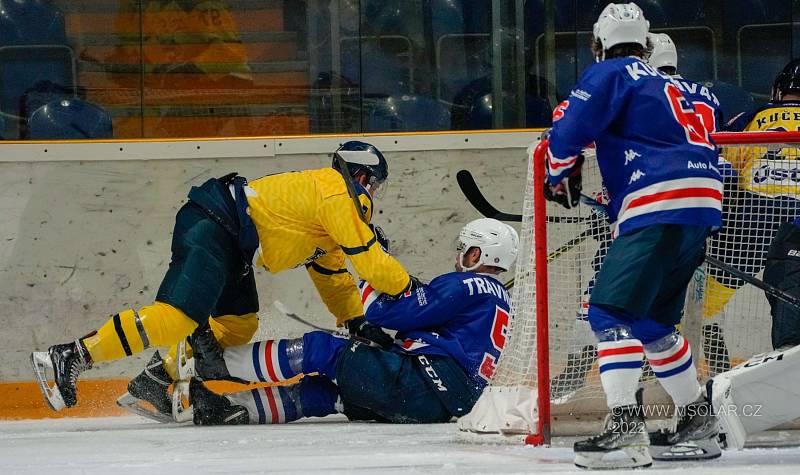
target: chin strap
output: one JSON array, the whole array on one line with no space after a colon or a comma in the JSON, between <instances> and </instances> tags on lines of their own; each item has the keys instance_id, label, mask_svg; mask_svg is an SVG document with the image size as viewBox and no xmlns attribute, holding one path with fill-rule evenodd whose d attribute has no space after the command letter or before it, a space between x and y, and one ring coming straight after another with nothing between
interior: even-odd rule
<instances>
[{"instance_id":1,"label":"chin strap","mask_svg":"<svg viewBox=\"0 0 800 475\"><path fill-rule=\"evenodd\" d=\"M473 266L469 267L465 266L464 263L464 254L463 252L459 252L458 257L458 262L464 272L469 272L473 271L482 265L483 263L482 259L478 260Z\"/></svg>"}]
</instances>

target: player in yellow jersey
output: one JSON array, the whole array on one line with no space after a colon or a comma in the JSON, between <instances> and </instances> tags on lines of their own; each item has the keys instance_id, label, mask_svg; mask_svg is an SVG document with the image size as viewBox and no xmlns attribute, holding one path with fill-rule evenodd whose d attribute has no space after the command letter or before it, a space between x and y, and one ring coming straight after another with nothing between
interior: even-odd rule
<instances>
[{"instance_id":1,"label":"player in yellow jersey","mask_svg":"<svg viewBox=\"0 0 800 475\"><path fill-rule=\"evenodd\" d=\"M358 288L344 264L347 258L363 280L385 294L398 295L410 289L414 282L400 263L378 246L376 233L369 224L372 212L372 195L388 176L387 162L377 148L367 143L352 141L344 144L334 154L334 167L270 175L250 182L234 174L218 179L211 179L190 191L188 201L177 213L172 244L172 260L152 305L120 311L96 331L69 343L51 346L47 352L32 352L31 360L46 400L55 411L77 403L76 382L79 375L95 363L116 360L141 352L151 346L172 346L191 335L196 351L217 341L223 346L247 344L257 328L258 303L252 267L255 262L273 273L305 265L322 299L339 324L346 326L352 334L379 340L383 337L391 341L380 329L365 322ZM136 397L137 382L149 382L148 392L156 388L163 400L144 398L155 405L168 404L167 387L174 378L174 363L154 355L147 369L129 384L129 392ZM55 385L50 386L47 380L48 368L54 373ZM156 407L163 413L172 408Z\"/></svg>"},{"instance_id":2,"label":"player in yellow jersey","mask_svg":"<svg viewBox=\"0 0 800 475\"><path fill-rule=\"evenodd\" d=\"M781 224L792 221L800 215L800 148L785 146L749 146L723 149L719 167L725 184L725 198L723 202L723 229L709 241L708 253L730 265L754 275L763 269L768 247ZM752 112L740 114L730 121L726 127L727 131L800 131L800 60L793 60L779 73L774 82L771 101ZM705 302L704 316L709 319L720 313L736 291L745 282L710 266ZM726 350L723 355L715 354L712 347L708 353L710 371L714 374L731 369ZM719 340L722 336L706 335L706 340Z\"/></svg>"}]
</instances>

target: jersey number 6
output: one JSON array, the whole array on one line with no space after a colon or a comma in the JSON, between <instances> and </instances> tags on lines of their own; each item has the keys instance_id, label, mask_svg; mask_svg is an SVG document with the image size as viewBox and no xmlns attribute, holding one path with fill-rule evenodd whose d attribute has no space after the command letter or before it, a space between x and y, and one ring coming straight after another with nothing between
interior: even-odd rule
<instances>
[{"instance_id":1,"label":"jersey number 6","mask_svg":"<svg viewBox=\"0 0 800 475\"><path fill-rule=\"evenodd\" d=\"M687 142L691 144L708 148L713 150L714 146L711 143L708 131L698 117L693 107L685 98L677 87L673 84L668 82L665 85L664 91L670 105L673 115L678 123L684 128L686 135Z\"/></svg>"},{"instance_id":2,"label":"jersey number 6","mask_svg":"<svg viewBox=\"0 0 800 475\"><path fill-rule=\"evenodd\" d=\"M509 320L509 313L500 307L496 307L491 333L491 340L494 347L497 351L502 351L507 341ZM479 375L490 382L496 370L497 359L490 353L486 351L479 369Z\"/></svg>"}]
</instances>

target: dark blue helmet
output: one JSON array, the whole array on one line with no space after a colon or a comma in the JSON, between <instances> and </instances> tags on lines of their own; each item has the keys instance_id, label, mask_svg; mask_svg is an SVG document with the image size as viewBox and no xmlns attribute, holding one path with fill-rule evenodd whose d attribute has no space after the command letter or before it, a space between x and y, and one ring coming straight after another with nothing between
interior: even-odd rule
<instances>
[{"instance_id":1,"label":"dark blue helmet","mask_svg":"<svg viewBox=\"0 0 800 475\"><path fill-rule=\"evenodd\" d=\"M367 183L374 192L388 177L388 165L386 160L382 153L373 145L359 141L348 141L340 146L334 153L340 157L347 165L348 173L351 177L355 177L359 172L363 172L367 178ZM333 167L339 169L336 165L336 161L334 156Z\"/></svg>"}]
</instances>

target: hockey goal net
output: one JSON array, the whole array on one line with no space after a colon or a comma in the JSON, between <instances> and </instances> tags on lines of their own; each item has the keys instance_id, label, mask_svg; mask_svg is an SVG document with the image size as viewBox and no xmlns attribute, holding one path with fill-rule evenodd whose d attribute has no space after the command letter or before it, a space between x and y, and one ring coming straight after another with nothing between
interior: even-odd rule
<instances>
[{"instance_id":1,"label":"hockey goal net","mask_svg":"<svg viewBox=\"0 0 800 475\"><path fill-rule=\"evenodd\" d=\"M528 150L529 166L521 229L521 248L515 276L512 305L513 315L509 337L493 378L471 413L459 421L460 432L473 440L479 434L536 444L547 443L551 435L573 435L597 432L607 412L596 361L596 342L585 316L595 275L611 242L610 227L598 207L584 204L570 210L543 200L545 142ZM725 182L723 203L724 229L707 241L707 253L731 266L760 278L767 249L780 224L800 215L800 132L715 133L714 138L720 149L720 170ZM688 289L681 332L689 339L702 381L759 353L771 350L771 321L769 305L762 291L705 263L697 269ZM648 413L670 417L670 400L658 384L646 363L641 381L646 405L656 408ZM583 174L583 194L590 198L602 200L602 183L593 151L587 148Z\"/></svg>"}]
</instances>

